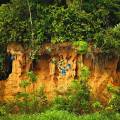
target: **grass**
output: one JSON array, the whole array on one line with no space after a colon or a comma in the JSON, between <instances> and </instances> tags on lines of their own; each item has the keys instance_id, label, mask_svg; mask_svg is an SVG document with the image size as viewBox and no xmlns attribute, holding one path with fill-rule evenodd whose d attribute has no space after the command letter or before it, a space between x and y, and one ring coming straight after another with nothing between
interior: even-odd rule
<instances>
[{"instance_id":1,"label":"grass","mask_svg":"<svg viewBox=\"0 0 120 120\"><path fill-rule=\"evenodd\" d=\"M78 116L72 113L70 113L66 111L60 111L54 110L52 111L48 111L44 113L38 114L33 114L29 115L31 114L16 115L11 115L0 117L0 120L120 120L120 114L118 113L104 113L106 112L100 113L96 112L96 113L85 115Z\"/></svg>"}]
</instances>

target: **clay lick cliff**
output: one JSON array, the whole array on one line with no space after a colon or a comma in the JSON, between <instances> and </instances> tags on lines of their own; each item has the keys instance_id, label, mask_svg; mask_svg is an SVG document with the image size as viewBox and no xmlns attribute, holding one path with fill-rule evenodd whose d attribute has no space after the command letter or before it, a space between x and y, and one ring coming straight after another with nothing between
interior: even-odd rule
<instances>
[{"instance_id":1,"label":"clay lick cliff","mask_svg":"<svg viewBox=\"0 0 120 120\"><path fill-rule=\"evenodd\" d=\"M7 48L7 52L11 54L14 58L12 62L12 71L9 75L9 77L5 80L1 80L0 83L0 99L1 101L6 100L10 100L14 99L15 95L22 90L19 86L19 85L21 81L27 79L26 74L26 73L32 69L36 74L38 79L36 83L35 84L35 88L37 89L43 86L45 87L45 91L47 95L48 99L52 99L55 95L57 90L60 94L64 94L64 93L72 80L73 80L78 76L78 72L80 68L78 64L80 61L80 56L77 55L77 53L72 46L71 43L64 43L52 45L53 44L46 44L42 45L40 51L39 55L39 59L36 61L31 61L29 57L29 50L25 50L22 46L22 45L15 43L10 43ZM116 86L120 86L120 59L118 56L114 55L107 55L100 52L91 52L93 53L88 53L84 55L83 56L83 63L90 68L91 73L89 79L88 83L90 87L92 96L102 101L103 102L107 102L107 101L110 96L111 95L107 92L107 88L108 84L111 84ZM32 91L32 87L31 86L26 89L30 92Z\"/></svg>"}]
</instances>

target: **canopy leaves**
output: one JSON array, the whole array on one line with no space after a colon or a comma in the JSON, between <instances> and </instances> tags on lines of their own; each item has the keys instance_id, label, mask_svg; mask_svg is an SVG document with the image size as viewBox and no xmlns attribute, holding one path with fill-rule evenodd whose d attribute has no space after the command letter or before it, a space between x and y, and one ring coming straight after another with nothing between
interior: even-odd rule
<instances>
[{"instance_id":1,"label":"canopy leaves","mask_svg":"<svg viewBox=\"0 0 120 120\"><path fill-rule=\"evenodd\" d=\"M101 48L101 50L109 52L112 50L112 51L116 51L116 49L119 54L120 42L120 31L119 27L120 19L120 1L118 0L81 0L83 1L77 0L67 0L63 2L63 0L11 0L10 2L6 4L2 4L0 7L0 45L2 45L6 46L9 42L19 42L27 46L28 47L34 47L43 43L44 42L50 42L54 43L68 41L80 41L82 40L89 41L91 38L94 42L95 46Z\"/></svg>"}]
</instances>

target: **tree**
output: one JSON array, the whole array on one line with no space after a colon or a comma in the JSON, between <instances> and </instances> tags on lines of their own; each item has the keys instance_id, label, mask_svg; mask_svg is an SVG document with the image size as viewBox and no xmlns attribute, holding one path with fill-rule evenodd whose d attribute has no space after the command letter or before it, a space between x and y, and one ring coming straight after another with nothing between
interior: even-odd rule
<instances>
[{"instance_id":1,"label":"tree","mask_svg":"<svg viewBox=\"0 0 120 120\"><path fill-rule=\"evenodd\" d=\"M83 39L87 42L87 39L93 39L95 43L96 46L99 47L98 43L102 44L101 40L97 39L96 35L103 35L100 33L105 33L105 31L109 31L109 29L111 29L117 24L120 22L120 4L119 0L93 0L95 1L89 0L67 0L63 3L62 4L62 0L54 0L56 1L48 0L45 1L41 0L11 0L11 2L7 4L2 4L0 7L0 17L1 15L0 22L0 44L6 48L6 47L9 42L13 42L13 41L22 43L26 48L30 48L30 46L33 50L32 54L36 54L38 50L40 45L44 42L52 42L54 43L68 41L78 41Z\"/></svg>"}]
</instances>

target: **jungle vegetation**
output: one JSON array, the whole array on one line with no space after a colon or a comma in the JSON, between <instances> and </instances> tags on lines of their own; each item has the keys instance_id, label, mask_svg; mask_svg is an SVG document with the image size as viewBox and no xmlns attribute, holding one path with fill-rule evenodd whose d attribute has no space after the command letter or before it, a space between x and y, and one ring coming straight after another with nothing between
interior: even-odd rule
<instances>
[{"instance_id":1,"label":"jungle vegetation","mask_svg":"<svg viewBox=\"0 0 120 120\"><path fill-rule=\"evenodd\" d=\"M103 54L112 55L117 55L119 58L120 52L120 0L1 0L0 3L0 62L3 59L6 48L9 43L14 42L20 43L27 49L32 47L32 55L31 59L35 59L35 55L42 44L47 43L51 43L53 44L66 42L72 42L76 46L83 46L83 49L78 49L81 55L85 52L83 50L87 48L87 43L92 42L95 50L98 48ZM112 97L107 107L103 106L97 101L93 102L89 101L90 96L88 86L85 85L87 81L86 76L81 77L82 79L78 81L73 81L73 82L65 96L55 98L54 102L49 104L42 88L38 91L34 91L30 94L26 92L26 87L30 84L32 84L37 81L37 77L31 71L28 75L30 79L22 82L20 87L24 88L24 92L16 96L16 102L14 103L4 104L0 105L0 119L17 120L28 120L32 119L41 120L59 120L63 119L74 120L79 120L84 119L89 120L104 120L102 119L111 120L119 120L120 116L119 111L120 113L120 88L113 88L109 87L109 91L112 93ZM84 69L82 76L89 72ZM25 115L10 115L17 113L21 113ZM18 101L22 97L25 101ZM47 110L47 112L40 114L39 113ZM81 115L82 114L86 115L78 117L77 115ZM97 113L90 114L95 111Z\"/></svg>"},{"instance_id":2,"label":"jungle vegetation","mask_svg":"<svg viewBox=\"0 0 120 120\"><path fill-rule=\"evenodd\" d=\"M0 45L2 49L0 51L4 50L9 42L15 42L13 41L19 42L25 45L25 47L32 47L33 49L45 42L50 42L54 43L68 41L74 42L75 41L84 41L88 42L92 40L94 42L94 46L100 48L102 52L112 53L110 52L115 52L119 55L120 47L120 1L118 0L62 0L5 0L1 0L0 11Z\"/></svg>"}]
</instances>

